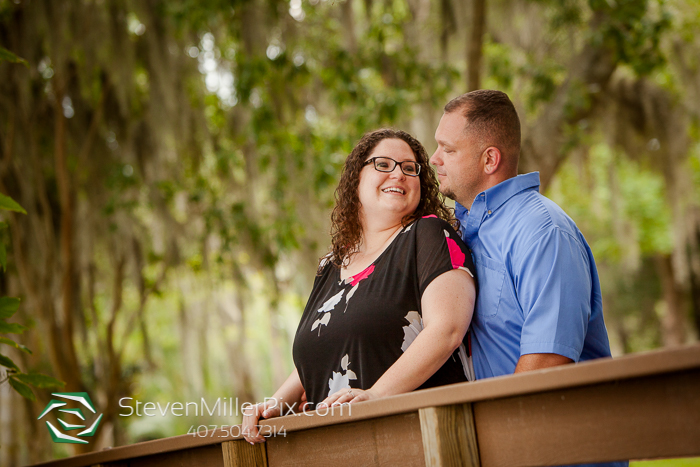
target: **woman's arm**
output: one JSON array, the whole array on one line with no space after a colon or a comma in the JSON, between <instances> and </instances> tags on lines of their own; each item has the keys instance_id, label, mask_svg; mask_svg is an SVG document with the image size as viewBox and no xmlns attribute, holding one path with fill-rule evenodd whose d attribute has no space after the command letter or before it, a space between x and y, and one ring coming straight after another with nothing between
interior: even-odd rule
<instances>
[{"instance_id":1,"label":"woman's arm","mask_svg":"<svg viewBox=\"0 0 700 467\"><path fill-rule=\"evenodd\" d=\"M304 391L296 367L287 379L271 398L262 403L256 404L245 409L242 424L242 432L246 440L252 444L264 442L265 438L259 434L257 426L260 418L270 418L279 416L283 411L292 410L296 411L301 401Z\"/></svg>"},{"instance_id":2,"label":"woman's arm","mask_svg":"<svg viewBox=\"0 0 700 467\"><path fill-rule=\"evenodd\" d=\"M365 391L358 389L342 390L326 398L322 403L327 405L362 401L411 391L417 388L432 376L447 360L462 342L471 321L476 295L474 280L466 271L455 269L440 275L429 284L421 298L422 315L424 328L405 352L379 379L371 388Z\"/></svg>"}]
</instances>

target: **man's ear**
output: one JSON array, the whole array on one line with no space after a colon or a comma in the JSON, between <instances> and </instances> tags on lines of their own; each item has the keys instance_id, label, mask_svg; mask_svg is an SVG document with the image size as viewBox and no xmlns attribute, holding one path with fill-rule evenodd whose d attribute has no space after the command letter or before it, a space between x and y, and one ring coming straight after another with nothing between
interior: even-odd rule
<instances>
[{"instance_id":1,"label":"man's ear","mask_svg":"<svg viewBox=\"0 0 700 467\"><path fill-rule=\"evenodd\" d=\"M484 172L489 175L493 174L497 171L501 164L502 160L502 156L500 150L497 148L492 146L489 147L483 152L482 157L484 161Z\"/></svg>"}]
</instances>

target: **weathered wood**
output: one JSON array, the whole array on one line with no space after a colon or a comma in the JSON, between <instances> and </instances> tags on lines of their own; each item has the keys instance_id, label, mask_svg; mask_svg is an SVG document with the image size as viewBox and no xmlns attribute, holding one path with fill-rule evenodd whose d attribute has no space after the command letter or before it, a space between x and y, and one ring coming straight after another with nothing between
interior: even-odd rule
<instances>
[{"instance_id":1,"label":"weathered wood","mask_svg":"<svg viewBox=\"0 0 700 467\"><path fill-rule=\"evenodd\" d=\"M417 412L359 422L318 428L311 430L287 433L286 435L267 439L269 465L276 467L298 466L309 467L378 466L399 465L403 467L424 466L419 417Z\"/></svg>"},{"instance_id":2,"label":"weathered wood","mask_svg":"<svg viewBox=\"0 0 700 467\"><path fill-rule=\"evenodd\" d=\"M119 462L115 463L108 463L107 466L130 467L197 467L201 466L214 467L224 467L223 457L221 449L218 445L211 445L202 447L147 456L129 459L128 464Z\"/></svg>"},{"instance_id":3,"label":"weathered wood","mask_svg":"<svg viewBox=\"0 0 700 467\"><path fill-rule=\"evenodd\" d=\"M502 377L485 379L470 383L462 383L418 391L354 405L351 417L339 413L335 416L326 415L298 416L290 416L261 421L261 425L266 426L272 431L282 426L289 432L356 421L412 412L422 408L488 400L550 391L565 388L585 386L621 380L638 378L649 375L663 375L694 368L700 368L700 344L677 349L667 349L643 353L627 355L616 359L605 358L573 365L567 365Z\"/></svg>"},{"instance_id":4,"label":"weathered wood","mask_svg":"<svg viewBox=\"0 0 700 467\"><path fill-rule=\"evenodd\" d=\"M663 375L580 388L561 390L477 403L474 407L481 461L484 467L501 466L538 466L646 458L688 457L700 455L700 369L667 376Z\"/></svg>"},{"instance_id":5,"label":"weathered wood","mask_svg":"<svg viewBox=\"0 0 700 467\"><path fill-rule=\"evenodd\" d=\"M466 403L440 407L435 407L420 409L419 412L425 462L426 467L448 467L455 466L480 467L476 433L472 408L472 404Z\"/></svg>"},{"instance_id":6,"label":"weathered wood","mask_svg":"<svg viewBox=\"0 0 700 467\"><path fill-rule=\"evenodd\" d=\"M266 444L258 444L252 445L245 441L241 440L235 441L226 441L221 444L223 455L224 467L267 467Z\"/></svg>"},{"instance_id":7,"label":"weathered wood","mask_svg":"<svg viewBox=\"0 0 700 467\"><path fill-rule=\"evenodd\" d=\"M425 465L418 409L471 403L473 408L481 464L486 467L497 465L531 466L602 461L623 458L656 458L700 455L700 391L694 389L700 387L700 345L682 348L657 351L554 368L419 391L354 405L351 412L337 410L335 414L313 413L261 421L264 430L278 433L284 428L287 437L267 438L267 452L269 465L390 465L397 459L408 465ZM200 453L208 459L208 451L195 451L200 447L210 447L218 452L219 461L212 460L213 465L224 465L221 443L238 439L228 431L215 430L210 437L185 435L110 449L40 464L53 467L81 467L99 464L116 467L119 462L133 467L144 459L169 458L177 465L197 465L180 462L191 458L185 452Z\"/></svg>"}]
</instances>

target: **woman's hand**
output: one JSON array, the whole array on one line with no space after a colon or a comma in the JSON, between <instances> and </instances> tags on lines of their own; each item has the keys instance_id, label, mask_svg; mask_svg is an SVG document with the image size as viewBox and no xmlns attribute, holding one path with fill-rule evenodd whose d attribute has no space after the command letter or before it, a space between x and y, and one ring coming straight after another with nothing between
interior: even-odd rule
<instances>
[{"instance_id":1,"label":"woman's hand","mask_svg":"<svg viewBox=\"0 0 700 467\"><path fill-rule=\"evenodd\" d=\"M246 407L243 411L243 420L241 426L241 431L244 438L251 444L264 442L265 438L260 435L258 428L259 421L262 417L268 419L274 417L280 416L284 407L289 411L295 411L300 401L306 402L304 389L299 378L298 372L295 368L287 379L271 398L265 400L265 402Z\"/></svg>"},{"instance_id":2,"label":"woman's hand","mask_svg":"<svg viewBox=\"0 0 700 467\"><path fill-rule=\"evenodd\" d=\"M245 439L251 444L264 442L265 438L259 433L258 427L258 423L261 418L270 418L279 416L281 412L280 405L274 398L265 402L252 405L243 409L242 433Z\"/></svg>"},{"instance_id":3,"label":"woman's hand","mask_svg":"<svg viewBox=\"0 0 700 467\"><path fill-rule=\"evenodd\" d=\"M370 390L365 390L354 388L346 388L335 393L323 400L317 407L317 409L330 406L336 406L345 403L354 403L378 398L379 396Z\"/></svg>"}]
</instances>

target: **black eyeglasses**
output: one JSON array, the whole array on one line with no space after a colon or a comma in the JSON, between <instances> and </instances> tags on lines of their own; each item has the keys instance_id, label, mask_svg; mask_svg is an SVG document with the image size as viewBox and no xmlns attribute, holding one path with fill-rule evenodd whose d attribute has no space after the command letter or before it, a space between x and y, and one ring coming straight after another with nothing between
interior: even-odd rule
<instances>
[{"instance_id":1,"label":"black eyeglasses","mask_svg":"<svg viewBox=\"0 0 700 467\"><path fill-rule=\"evenodd\" d=\"M388 173L393 171L397 165L399 165L403 174L407 176L415 177L419 175L421 167L416 161L405 161L399 162L387 157L374 157L367 160L364 165L374 164L375 170Z\"/></svg>"}]
</instances>

